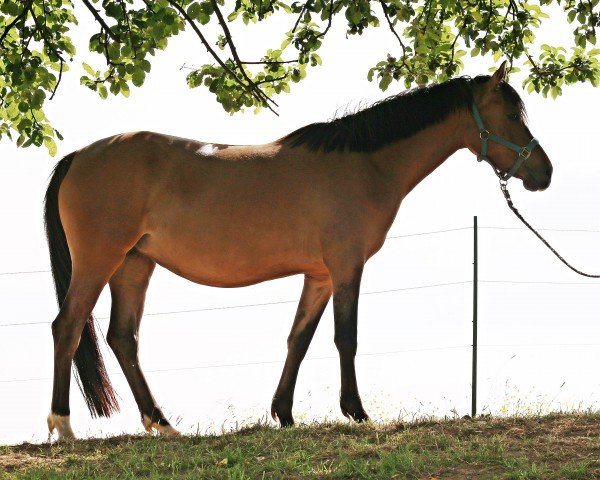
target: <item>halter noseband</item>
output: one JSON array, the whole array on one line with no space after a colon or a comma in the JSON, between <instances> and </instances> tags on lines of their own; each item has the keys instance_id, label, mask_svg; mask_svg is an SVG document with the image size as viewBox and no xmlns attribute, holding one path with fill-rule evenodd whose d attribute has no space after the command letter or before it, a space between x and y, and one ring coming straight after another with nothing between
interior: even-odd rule
<instances>
[{"instance_id":1,"label":"halter noseband","mask_svg":"<svg viewBox=\"0 0 600 480\"><path fill-rule=\"evenodd\" d=\"M490 164L501 181L505 182L513 176L530 156L533 150L540 144L536 138L532 138L526 146L522 147L507 140L499 136L489 132L486 128L479 112L474 102L471 105L472 114L478 128L481 141L481 152L476 159L479 161L485 161ZM506 147L518 153L518 157L509 171L502 173L498 168L493 165L487 156L488 140L493 141Z\"/></svg>"}]
</instances>

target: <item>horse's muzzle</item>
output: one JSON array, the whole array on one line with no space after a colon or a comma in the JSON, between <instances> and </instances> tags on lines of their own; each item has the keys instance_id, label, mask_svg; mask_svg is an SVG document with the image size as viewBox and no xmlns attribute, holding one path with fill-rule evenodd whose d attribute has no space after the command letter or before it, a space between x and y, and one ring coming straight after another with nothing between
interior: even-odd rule
<instances>
[{"instance_id":1,"label":"horse's muzzle","mask_svg":"<svg viewBox=\"0 0 600 480\"><path fill-rule=\"evenodd\" d=\"M529 168L526 167L527 175L523 180L523 184L526 189L530 191L541 191L545 190L550 186L552 175L553 169L551 165L542 171Z\"/></svg>"}]
</instances>

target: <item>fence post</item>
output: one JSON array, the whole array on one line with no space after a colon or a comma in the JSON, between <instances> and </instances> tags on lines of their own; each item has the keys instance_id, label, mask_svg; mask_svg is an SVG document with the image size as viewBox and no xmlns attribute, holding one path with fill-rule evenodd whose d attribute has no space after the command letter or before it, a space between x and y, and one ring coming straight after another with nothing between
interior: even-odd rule
<instances>
[{"instance_id":1,"label":"fence post","mask_svg":"<svg viewBox=\"0 0 600 480\"><path fill-rule=\"evenodd\" d=\"M478 292L478 239L477 216L474 216L473 221L473 289L473 303L472 348L472 390L471 417L475 418L477 410L477 339Z\"/></svg>"}]
</instances>

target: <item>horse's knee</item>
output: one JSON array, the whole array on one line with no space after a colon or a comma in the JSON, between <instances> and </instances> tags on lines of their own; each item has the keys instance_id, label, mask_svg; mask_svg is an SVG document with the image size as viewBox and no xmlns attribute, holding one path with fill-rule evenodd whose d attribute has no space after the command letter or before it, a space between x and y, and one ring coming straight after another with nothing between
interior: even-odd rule
<instances>
[{"instance_id":1,"label":"horse's knee","mask_svg":"<svg viewBox=\"0 0 600 480\"><path fill-rule=\"evenodd\" d=\"M296 349L302 350L309 344L313 337L316 329L316 325L309 325L304 325L300 328L292 330L288 337L287 342L288 351L293 351Z\"/></svg>"}]
</instances>

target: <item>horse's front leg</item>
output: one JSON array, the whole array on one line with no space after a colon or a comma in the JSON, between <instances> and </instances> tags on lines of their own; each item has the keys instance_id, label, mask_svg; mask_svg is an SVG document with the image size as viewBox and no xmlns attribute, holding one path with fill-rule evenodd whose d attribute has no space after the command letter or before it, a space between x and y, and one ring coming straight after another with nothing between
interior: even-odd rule
<instances>
[{"instance_id":1,"label":"horse's front leg","mask_svg":"<svg viewBox=\"0 0 600 480\"><path fill-rule=\"evenodd\" d=\"M294 390L300 366L309 346L324 310L331 296L332 288L329 276L312 277L307 275L305 279L303 291L292 328L288 338L288 353L280 381L272 401L271 412L272 417L280 422L280 426L290 426L294 424L292 413Z\"/></svg>"},{"instance_id":2,"label":"horse's front leg","mask_svg":"<svg viewBox=\"0 0 600 480\"><path fill-rule=\"evenodd\" d=\"M365 421L369 418L363 407L358 390L355 367L355 358L357 350L357 324L358 302L363 265L358 263L353 266L346 266L338 272L332 272L333 286L335 335L334 340L339 353L341 372L340 406L343 414L347 417L359 422Z\"/></svg>"}]
</instances>

